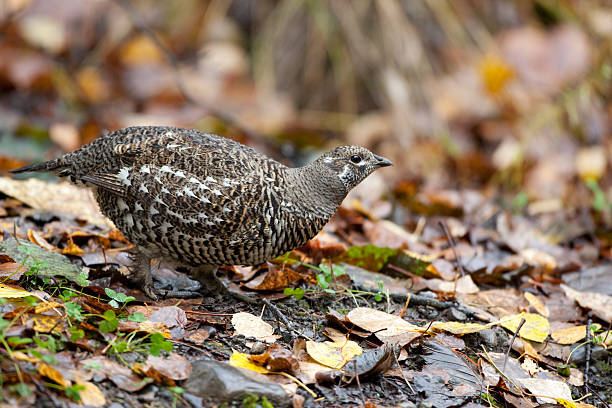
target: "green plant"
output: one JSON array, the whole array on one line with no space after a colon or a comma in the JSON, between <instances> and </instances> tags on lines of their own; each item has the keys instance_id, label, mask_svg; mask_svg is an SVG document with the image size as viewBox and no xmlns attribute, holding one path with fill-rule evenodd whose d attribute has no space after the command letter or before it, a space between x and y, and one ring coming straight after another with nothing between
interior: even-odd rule
<instances>
[{"instance_id":1,"label":"green plant","mask_svg":"<svg viewBox=\"0 0 612 408\"><path fill-rule=\"evenodd\" d=\"M593 335L589 341L585 341L579 344L573 349L572 349L567 358L564 364L559 364L556 368L558 373L563 376L568 377L570 376L570 367L569 362L574 352L585 345L590 343L598 345L602 344L602 339L601 339L594 335L603 331L598 325L591 325L590 329L593 333Z\"/></svg>"},{"instance_id":2,"label":"green plant","mask_svg":"<svg viewBox=\"0 0 612 408\"><path fill-rule=\"evenodd\" d=\"M99 330L103 333L107 333L115 331L118 327L119 321L114 311L112 310L106 310L102 316L103 320L98 325Z\"/></svg>"},{"instance_id":3,"label":"green plant","mask_svg":"<svg viewBox=\"0 0 612 408\"><path fill-rule=\"evenodd\" d=\"M329 265L321 263L318 267L307 263L300 262L300 264L309 267L317 272L317 283L320 289L325 293L332 294L336 294L337 290L329 287L336 277L346 274L346 271L344 267L340 265ZM370 295L374 297L375 301L380 302L385 297L389 300L387 291L383 290L383 284L381 281L378 282L379 290L375 292L353 289L348 288L339 284L338 286L342 291L348 293L353 299L356 305L359 305L354 295ZM285 288L283 293L286 295L292 296L297 300L301 299L307 292L316 292L316 290L299 288Z\"/></svg>"},{"instance_id":4,"label":"green plant","mask_svg":"<svg viewBox=\"0 0 612 408\"><path fill-rule=\"evenodd\" d=\"M176 386L174 387L167 387L167 389L171 392L173 396L172 407L176 407L177 402L180 397L184 392L184 388Z\"/></svg>"},{"instance_id":5,"label":"green plant","mask_svg":"<svg viewBox=\"0 0 612 408\"><path fill-rule=\"evenodd\" d=\"M53 383L45 382L46 387L57 389L63 391L67 397L71 398L75 402L79 402L81 399L80 392L85 390L86 388L84 385L74 384L68 387L63 386Z\"/></svg>"},{"instance_id":6,"label":"green plant","mask_svg":"<svg viewBox=\"0 0 612 408\"><path fill-rule=\"evenodd\" d=\"M593 195L592 204L591 204L594 210L600 212L612 207L612 203L608 203L606 197L605 193L600 188L596 179L592 178L587 178L585 182L588 188L592 191Z\"/></svg>"},{"instance_id":7,"label":"green plant","mask_svg":"<svg viewBox=\"0 0 612 408\"><path fill-rule=\"evenodd\" d=\"M128 302L135 300L135 298L131 296L127 296L125 293L117 292L109 288L105 288L105 292L111 299L109 305L114 308L119 308L121 304L121 310L126 306Z\"/></svg>"}]
</instances>

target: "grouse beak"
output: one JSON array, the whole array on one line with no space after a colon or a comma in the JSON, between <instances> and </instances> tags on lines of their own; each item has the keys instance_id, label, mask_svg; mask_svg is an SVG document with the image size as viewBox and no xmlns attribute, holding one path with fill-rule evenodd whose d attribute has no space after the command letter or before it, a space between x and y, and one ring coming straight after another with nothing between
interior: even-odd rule
<instances>
[{"instance_id":1,"label":"grouse beak","mask_svg":"<svg viewBox=\"0 0 612 408\"><path fill-rule=\"evenodd\" d=\"M393 164L390 160L381 156L375 154L373 155L377 162L378 163L376 163L378 167L383 167L392 166Z\"/></svg>"}]
</instances>

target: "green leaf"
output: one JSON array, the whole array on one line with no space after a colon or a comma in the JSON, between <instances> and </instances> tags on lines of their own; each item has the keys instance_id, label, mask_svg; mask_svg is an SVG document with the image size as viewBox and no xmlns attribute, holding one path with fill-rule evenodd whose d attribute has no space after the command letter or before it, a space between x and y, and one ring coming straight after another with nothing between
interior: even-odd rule
<instances>
[{"instance_id":1,"label":"green leaf","mask_svg":"<svg viewBox=\"0 0 612 408\"><path fill-rule=\"evenodd\" d=\"M106 310L103 315L104 319L109 320L116 319L116 315L114 311L112 310Z\"/></svg>"},{"instance_id":2,"label":"green leaf","mask_svg":"<svg viewBox=\"0 0 612 408\"><path fill-rule=\"evenodd\" d=\"M344 262L372 271L380 271L387 263L390 257L401 253L401 250L376 246L371 244L363 246L354 246L349 248L346 252L334 260L338 262Z\"/></svg>"},{"instance_id":3,"label":"green leaf","mask_svg":"<svg viewBox=\"0 0 612 408\"><path fill-rule=\"evenodd\" d=\"M118 302L114 299L112 299L109 303L110 306L114 308L119 308L119 306Z\"/></svg>"},{"instance_id":4,"label":"green leaf","mask_svg":"<svg viewBox=\"0 0 612 408\"><path fill-rule=\"evenodd\" d=\"M91 371L98 370L102 369L102 364L98 362L93 361L89 361L84 367L86 370Z\"/></svg>"},{"instance_id":5,"label":"green leaf","mask_svg":"<svg viewBox=\"0 0 612 408\"><path fill-rule=\"evenodd\" d=\"M73 342L77 340L85 337L85 333L83 330L75 328L76 327L72 327L69 329L70 335L70 341L72 341Z\"/></svg>"},{"instance_id":6,"label":"green leaf","mask_svg":"<svg viewBox=\"0 0 612 408\"><path fill-rule=\"evenodd\" d=\"M82 309L80 305L73 303L67 302L69 303L65 303L65 305L68 317L77 321L81 322L84 318L82 315Z\"/></svg>"},{"instance_id":7,"label":"green leaf","mask_svg":"<svg viewBox=\"0 0 612 408\"><path fill-rule=\"evenodd\" d=\"M143 322L147 320L144 315L143 313L138 312L128 316L128 320L135 322Z\"/></svg>"},{"instance_id":8,"label":"green leaf","mask_svg":"<svg viewBox=\"0 0 612 408\"><path fill-rule=\"evenodd\" d=\"M305 292L304 289L300 288L295 288L293 291L293 295L296 300L299 300L304 297Z\"/></svg>"},{"instance_id":9,"label":"green leaf","mask_svg":"<svg viewBox=\"0 0 612 408\"><path fill-rule=\"evenodd\" d=\"M31 390L29 386L23 382L21 382L17 384L9 387L11 388L11 389L17 392L20 396L25 397L29 396L31 394Z\"/></svg>"},{"instance_id":10,"label":"green leaf","mask_svg":"<svg viewBox=\"0 0 612 408\"><path fill-rule=\"evenodd\" d=\"M174 387L168 387L168 390L172 392L173 393L180 395L184 393L185 390L181 387L176 386Z\"/></svg>"},{"instance_id":11,"label":"green leaf","mask_svg":"<svg viewBox=\"0 0 612 408\"><path fill-rule=\"evenodd\" d=\"M9 337L7 340L11 346L16 346L24 344L28 344L33 342L33 339L31 338Z\"/></svg>"},{"instance_id":12,"label":"green leaf","mask_svg":"<svg viewBox=\"0 0 612 408\"><path fill-rule=\"evenodd\" d=\"M66 396L70 398L75 402L79 402L81 400L80 391L84 391L86 388L84 385L76 384L73 385L65 389Z\"/></svg>"},{"instance_id":13,"label":"green leaf","mask_svg":"<svg viewBox=\"0 0 612 408\"><path fill-rule=\"evenodd\" d=\"M45 354L40 357L45 363L52 365L57 364L57 361L54 355L50 354Z\"/></svg>"},{"instance_id":14,"label":"green leaf","mask_svg":"<svg viewBox=\"0 0 612 408\"><path fill-rule=\"evenodd\" d=\"M329 281L327 281L327 277L324 273L320 273L318 274L317 275L317 282L320 287L324 289L328 288L329 284Z\"/></svg>"},{"instance_id":15,"label":"green leaf","mask_svg":"<svg viewBox=\"0 0 612 408\"><path fill-rule=\"evenodd\" d=\"M128 345L127 342L123 341L122 341L115 343L112 347L113 351L117 354L123 353L124 352L128 349Z\"/></svg>"}]
</instances>

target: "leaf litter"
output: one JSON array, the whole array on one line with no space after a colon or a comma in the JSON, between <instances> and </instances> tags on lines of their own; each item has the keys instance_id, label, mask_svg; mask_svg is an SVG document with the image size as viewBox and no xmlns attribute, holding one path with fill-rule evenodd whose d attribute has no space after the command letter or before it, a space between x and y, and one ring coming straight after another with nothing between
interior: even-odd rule
<instances>
[{"instance_id":1,"label":"leaf litter","mask_svg":"<svg viewBox=\"0 0 612 408\"><path fill-rule=\"evenodd\" d=\"M599 6L554 10L539 2L532 16L524 8L512 9L518 18L509 28L491 29L496 24L482 24L493 49L464 50L456 59L457 40L445 44L444 26L434 42L421 43L420 30L409 35L410 44L438 68L418 81L420 99L431 100L425 109L390 90L415 88L405 80L424 70L411 65L408 75L377 50L394 53L395 41L378 48L374 39L355 32L360 14L376 20L384 38L407 38L394 30L412 25L394 1L381 3L374 14L362 9L331 13L343 40L334 40L334 52L277 43L296 36L279 34L280 27L301 29L301 21L280 25L264 20L274 34L254 43L264 44L261 61L275 61L278 78L268 77L257 88L246 73L261 71L249 65L246 51L220 33L242 29L230 10L214 33L215 44L190 42L185 34L197 26L198 39L211 36L189 5L157 26L163 38L157 45L145 31L126 29L125 10L100 3L86 7L75 1L71 13L42 11L31 2L11 2L6 24L8 41L0 47L2 93L0 170L28 163L51 149L71 149L120 124L164 122L214 130L262 147L267 144L237 124L242 121L261 131L281 135L279 145L294 139L311 149L344 139L397 157L393 181L374 178L365 183L312 242L258 268L222 268L232 287L270 302L264 307L222 298L165 299L153 303L129 284L129 244L99 212L90 192L64 183L0 178L0 279L3 402L14 405L61 404L78 400L92 407L119 400L124 406L205 404L210 402L202 379L211 371L217 384L246 383L254 371L260 376L251 385L279 405L291 397L293 406L355 405L380 406L427 402L434 406L468 406L479 403L524 406L547 402L571 406L592 406L571 399L583 397L600 407L610 398L610 288L611 224L608 121L609 68L595 44L609 41L609 10ZM341 62L354 51L385 64L382 87L358 88L377 66L354 70ZM189 276L162 265L153 265L159 288L192 287ZM296 86L287 94L315 104L304 110L260 86L267 82ZM207 106L181 103L186 97L173 80L178 70L188 90L201 94ZM236 130L209 116L210 106L220 106L236 115ZM56 62L92 49L101 56L70 62L70 76ZM432 33L452 17L438 7L430 7ZM180 71L161 47L167 42L181 52ZM91 26L101 14L107 29L75 34L75 27ZM317 57L338 53L344 57L317 67ZM191 64L181 57L194 48L205 50ZM305 71L282 78L286 62ZM392 109L367 112L377 101L388 101ZM102 48L95 45L101 32L113 32ZM339 71L346 80L346 89L335 89ZM277 50L296 50L296 56L278 58ZM322 13L337 7L330 3L317 11L318 27ZM326 44L327 36L311 29L320 44ZM232 396L242 402L246 397L239 388ZM547 29L528 22L542 18ZM15 148L29 138L31 149ZM581 14L567 25L564 15ZM411 138L394 138L394 128ZM444 45L445 53L423 44ZM365 104L355 95L372 95ZM451 22L453 34L464 26ZM300 77L310 83L300 91ZM311 62L296 63L302 54ZM246 368L239 373L230 364Z\"/></svg>"}]
</instances>

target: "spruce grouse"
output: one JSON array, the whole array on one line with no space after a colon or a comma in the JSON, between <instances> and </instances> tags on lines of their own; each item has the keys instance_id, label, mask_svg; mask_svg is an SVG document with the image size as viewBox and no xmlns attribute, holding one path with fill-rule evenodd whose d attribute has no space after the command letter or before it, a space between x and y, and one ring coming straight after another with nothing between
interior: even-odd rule
<instances>
[{"instance_id":1,"label":"spruce grouse","mask_svg":"<svg viewBox=\"0 0 612 408\"><path fill-rule=\"evenodd\" d=\"M11 172L49 171L80 185L91 186L102 211L135 246L133 278L148 296L156 299L149 263L154 258L189 268L196 278L212 291L221 290L215 274L218 265L257 265L304 244L322 229L351 189L378 168L393 165L390 161L359 146L341 146L325 153L304 167L290 168L240 143L215 135L193 130L170 127L130 127L106 134L72 152L53 160L16 169Z\"/></svg>"}]
</instances>

